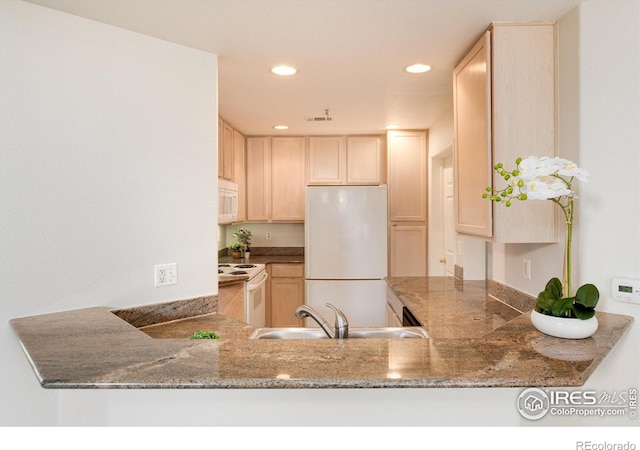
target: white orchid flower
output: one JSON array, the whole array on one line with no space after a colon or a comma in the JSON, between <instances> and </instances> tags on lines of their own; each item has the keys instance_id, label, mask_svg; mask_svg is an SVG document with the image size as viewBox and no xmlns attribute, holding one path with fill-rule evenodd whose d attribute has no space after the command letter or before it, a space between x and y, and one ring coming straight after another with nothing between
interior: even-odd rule
<instances>
[{"instance_id":1,"label":"white orchid flower","mask_svg":"<svg viewBox=\"0 0 640 450\"><path fill-rule=\"evenodd\" d=\"M542 200L556 198L563 196L571 196L573 193L562 180L552 176L543 176L528 180L521 189L521 192L525 193L528 199L537 200Z\"/></svg>"},{"instance_id":2,"label":"white orchid flower","mask_svg":"<svg viewBox=\"0 0 640 450\"><path fill-rule=\"evenodd\" d=\"M518 177L524 180L530 180L545 174L543 173L541 169L544 165L540 158L533 156L528 156L518 163Z\"/></svg>"},{"instance_id":3,"label":"white orchid flower","mask_svg":"<svg viewBox=\"0 0 640 450\"><path fill-rule=\"evenodd\" d=\"M518 165L518 177L524 180L530 180L535 178L552 174L556 170L549 162L549 157L541 157L529 156L529 157L522 159Z\"/></svg>"},{"instance_id":4,"label":"white orchid flower","mask_svg":"<svg viewBox=\"0 0 640 450\"><path fill-rule=\"evenodd\" d=\"M585 169L581 169L573 162L559 157L555 157L550 160L555 167L557 174L561 176L565 176L574 177L581 181L587 182L588 173Z\"/></svg>"}]
</instances>

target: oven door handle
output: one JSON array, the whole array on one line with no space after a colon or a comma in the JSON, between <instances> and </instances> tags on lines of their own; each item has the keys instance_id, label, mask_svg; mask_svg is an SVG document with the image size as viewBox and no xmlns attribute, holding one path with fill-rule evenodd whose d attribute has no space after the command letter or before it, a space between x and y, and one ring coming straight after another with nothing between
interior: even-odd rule
<instances>
[{"instance_id":1,"label":"oven door handle","mask_svg":"<svg viewBox=\"0 0 640 450\"><path fill-rule=\"evenodd\" d=\"M268 277L268 275L266 271L262 273L262 278L258 281L254 283L255 282L249 282L247 286L248 290L251 291L258 289L265 283Z\"/></svg>"}]
</instances>

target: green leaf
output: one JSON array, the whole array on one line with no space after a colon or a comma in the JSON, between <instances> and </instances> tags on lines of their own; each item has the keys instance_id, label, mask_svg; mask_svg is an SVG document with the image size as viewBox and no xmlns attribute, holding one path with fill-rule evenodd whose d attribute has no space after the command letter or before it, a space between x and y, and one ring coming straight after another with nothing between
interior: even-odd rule
<instances>
[{"instance_id":1,"label":"green leaf","mask_svg":"<svg viewBox=\"0 0 640 450\"><path fill-rule=\"evenodd\" d=\"M567 311L571 310L574 302L574 297L569 297L571 298L566 298L555 301L551 310L553 315L557 317L563 317Z\"/></svg>"},{"instance_id":2,"label":"green leaf","mask_svg":"<svg viewBox=\"0 0 640 450\"><path fill-rule=\"evenodd\" d=\"M599 300L599 292L596 286L592 284L585 284L578 289L576 293L576 303L582 306L589 308L595 308Z\"/></svg>"},{"instance_id":3,"label":"green leaf","mask_svg":"<svg viewBox=\"0 0 640 450\"><path fill-rule=\"evenodd\" d=\"M552 313L552 309L556 299L546 290L539 293L536 302L536 306L539 308L540 312L547 312Z\"/></svg>"},{"instance_id":4,"label":"green leaf","mask_svg":"<svg viewBox=\"0 0 640 450\"><path fill-rule=\"evenodd\" d=\"M594 308L586 307L576 302L573 306L573 312L574 314L578 319L585 320L589 319L595 315L595 310Z\"/></svg>"},{"instance_id":5,"label":"green leaf","mask_svg":"<svg viewBox=\"0 0 640 450\"><path fill-rule=\"evenodd\" d=\"M213 331L195 331L191 337L190 335L190 339L219 339L219 336Z\"/></svg>"},{"instance_id":6,"label":"green leaf","mask_svg":"<svg viewBox=\"0 0 640 450\"><path fill-rule=\"evenodd\" d=\"M549 293L555 300L560 300L562 297L562 284L560 280L556 277L555 277L548 281L545 287L545 291Z\"/></svg>"}]
</instances>

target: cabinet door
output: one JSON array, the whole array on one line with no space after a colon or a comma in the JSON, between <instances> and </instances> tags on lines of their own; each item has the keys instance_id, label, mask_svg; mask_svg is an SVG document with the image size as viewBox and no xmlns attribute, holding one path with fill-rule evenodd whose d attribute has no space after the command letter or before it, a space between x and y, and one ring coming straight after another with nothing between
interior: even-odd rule
<instances>
[{"instance_id":1,"label":"cabinet door","mask_svg":"<svg viewBox=\"0 0 640 450\"><path fill-rule=\"evenodd\" d=\"M304 304L304 265L300 264L274 264L269 266L271 274L270 281L270 297L271 327L304 327L304 321L295 317L295 311L299 305Z\"/></svg>"},{"instance_id":2,"label":"cabinet door","mask_svg":"<svg viewBox=\"0 0 640 450\"><path fill-rule=\"evenodd\" d=\"M218 122L218 177L223 177L224 171L224 164L223 160L224 156L224 122L219 117Z\"/></svg>"},{"instance_id":3,"label":"cabinet door","mask_svg":"<svg viewBox=\"0 0 640 450\"><path fill-rule=\"evenodd\" d=\"M427 244L427 230L426 226L420 225L392 225L390 228L390 276L394 277L407 276L418 276L423 277L427 275L426 265L427 257L426 252Z\"/></svg>"},{"instance_id":4,"label":"cabinet door","mask_svg":"<svg viewBox=\"0 0 640 450\"><path fill-rule=\"evenodd\" d=\"M344 137L331 137L310 137L307 160L308 168L308 185L337 185L344 184L346 179L346 145Z\"/></svg>"},{"instance_id":5,"label":"cabinet door","mask_svg":"<svg viewBox=\"0 0 640 450\"><path fill-rule=\"evenodd\" d=\"M456 231L487 237L492 236L492 203L481 196L485 188L492 185L491 132L491 102L490 45L490 31L486 33L454 70L453 78L454 82L455 168Z\"/></svg>"},{"instance_id":6,"label":"cabinet door","mask_svg":"<svg viewBox=\"0 0 640 450\"><path fill-rule=\"evenodd\" d=\"M426 189L426 156L427 152L426 137L426 132L412 131L393 131L388 133L388 147L387 151L389 203L389 220L393 222L403 221L422 222L426 221L427 194Z\"/></svg>"},{"instance_id":7,"label":"cabinet door","mask_svg":"<svg viewBox=\"0 0 640 450\"><path fill-rule=\"evenodd\" d=\"M245 321L244 283L238 283L219 287L218 294L218 313L224 315L231 317L240 321Z\"/></svg>"},{"instance_id":8,"label":"cabinet door","mask_svg":"<svg viewBox=\"0 0 640 450\"><path fill-rule=\"evenodd\" d=\"M556 101L555 24L521 24L515 25L497 24L492 27L492 78L493 161L490 165L501 162L510 168L514 166L516 158L531 155L552 157L556 155ZM541 243L557 241L557 207L550 201L515 202L510 208L493 204L494 241L507 243ZM498 174L493 174L494 186L504 186L505 182Z\"/></svg>"},{"instance_id":9,"label":"cabinet door","mask_svg":"<svg viewBox=\"0 0 640 450\"><path fill-rule=\"evenodd\" d=\"M234 175L233 166L234 160L233 153L234 145L233 141L234 135L234 129L228 124L223 122L223 156L222 160L223 168L223 172L222 177L229 180L232 180Z\"/></svg>"},{"instance_id":10,"label":"cabinet door","mask_svg":"<svg viewBox=\"0 0 640 450\"><path fill-rule=\"evenodd\" d=\"M382 178L382 139L378 136L351 136L347 138L347 184L360 185L377 185L381 184Z\"/></svg>"},{"instance_id":11,"label":"cabinet door","mask_svg":"<svg viewBox=\"0 0 640 450\"><path fill-rule=\"evenodd\" d=\"M246 157L247 167L246 174L247 178L246 182L247 190L247 220L252 221L268 221L270 216L269 206L270 202L271 166L271 156L270 139L267 137L252 137L247 139Z\"/></svg>"},{"instance_id":12,"label":"cabinet door","mask_svg":"<svg viewBox=\"0 0 640 450\"><path fill-rule=\"evenodd\" d=\"M246 220L246 174L245 170L246 166L246 158L245 137L236 130L234 130L233 145L233 155L234 159L233 170L233 180L238 186L238 216L237 221L242 222Z\"/></svg>"},{"instance_id":13,"label":"cabinet door","mask_svg":"<svg viewBox=\"0 0 640 450\"><path fill-rule=\"evenodd\" d=\"M272 138L271 159L271 220L289 222L304 221L304 201L306 181L305 142L305 137L282 137Z\"/></svg>"}]
</instances>

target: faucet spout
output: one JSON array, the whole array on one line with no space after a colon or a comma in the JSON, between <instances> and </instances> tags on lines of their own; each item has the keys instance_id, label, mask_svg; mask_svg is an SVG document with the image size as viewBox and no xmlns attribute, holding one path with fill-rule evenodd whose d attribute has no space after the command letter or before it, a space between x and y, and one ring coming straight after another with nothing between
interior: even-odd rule
<instances>
[{"instance_id":1,"label":"faucet spout","mask_svg":"<svg viewBox=\"0 0 640 450\"><path fill-rule=\"evenodd\" d=\"M346 315L339 309L330 303L326 303L326 306L334 310L335 314L335 319L334 338L339 339L343 339L348 337L348 321Z\"/></svg>"},{"instance_id":2,"label":"faucet spout","mask_svg":"<svg viewBox=\"0 0 640 450\"><path fill-rule=\"evenodd\" d=\"M296 309L295 316L300 319L309 317L315 321L331 339L343 339L348 337L348 321L343 312L333 305L327 303L326 305L335 311L335 327L333 330L323 316L314 309L307 305L301 305Z\"/></svg>"},{"instance_id":3,"label":"faucet spout","mask_svg":"<svg viewBox=\"0 0 640 450\"><path fill-rule=\"evenodd\" d=\"M315 321L323 330L329 338L334 338L334 332L331 328L326 321L323 316L314 309L307 305L302 305L297 308L295 312L295 316L300 319L304 318L309 317Z\"/></svg>"}]
</instances>

